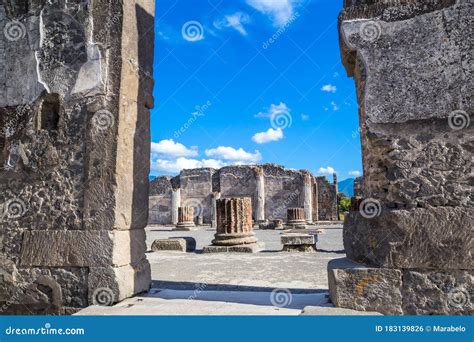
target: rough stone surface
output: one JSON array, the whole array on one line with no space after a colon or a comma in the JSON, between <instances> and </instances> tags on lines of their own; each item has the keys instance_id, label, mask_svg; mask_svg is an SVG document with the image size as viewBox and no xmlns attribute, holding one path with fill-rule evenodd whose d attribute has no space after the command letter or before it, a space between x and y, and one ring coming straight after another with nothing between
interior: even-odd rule
<instances>
[{"instance_id":1,"label":"rough stone surface","mask_svg":"<svg viewBox=\"0 0 474 342\"><path fill-rule=\"evenodd\" d=\"M472 169L474 138L472 91L474 85L471 41L465 37L473 36L472 16L474 12L474 3L468 0L406 0L347 0L339 19L341 56L349 75L355 77L359 108L360 134L364 175L360 187L362 197L353 201L353 210L359 211L347 214L344 226L344 244L349 258L367 264L367 269L351 267L329 272L331 294L343 306L368 310L375 306L354 295L357 283L363 281L368 274L379 277L382 283L373 282L375 294L385 286L387 293L396 293L396 303L381 294L379 306L387 313L428 314L470 314L473 308L469 306L454 309L446 304L447 291L454 286L460 290L456 299L472 289L472 268L473 186ZM399 287L394 280L395 274L404 281Z\"/></svg>"},{"instance_id":2,"label":"rough stone surface","mask_svg":"<svg viewBox=\"0 0 474 342\"><path fill-rule=\"evenodd\" d=\"M195 250L196 246L196 242L194 238L190 237L184 237L180 238L158 239L153 242L151 247L152 251L156 252L161 251L171 251L190 252Z\"/></svg>"},{"instance_id":3,"label":"rough stone surface","mask_svg":"<svg viewBox=\"0 0 474 342\"><path fill-rule=\"evenodd\" d=\"M118 3L111 1L27 1L11 0L0 3L0 273L9 280L2 283L0 306L8 306L0 313L43 314L70 313L90 304L97 286L107 286L115 300L148 289L150 275L144 253L144 230L148 217L149 129L149 108L153 107L152 88L153 43L139 44L143 40L153 42L154 2L141 0ZM107 270L107 281L95 283L97 268ZM3 298L4 293L11 295L10 299ZM142 265L139 271L134 265Z\"/></svg>"},{"instance_id":4,"label":"rough stone surface","mask_svg":"<svg viewBox=\"0 0 474 342\"><path fill-rule=\"evenodd\" d=\"M363 262L373 266L401 268L456 269L473 269L473 258L472 253L474 245L472 230L474 219L474 209L442 207L426 209L394 210L382 211L379 216L372 218L366 218L358 212L349 213L346 218L344 233L344 245L348 257L356 261Z\"/></svg>"},{"instance_id":5,"label":"rough stone surface","mask_svg":"<svg viewBox=\"0 0 474 342\"><path fill-rule=\"evenodd\" d=\"M402 272L396 269L378 268L370 268L360 264L353 262L345 258L331 260L328 265L328 278L331 301L335 306L345 308L364 311L375 311L391 315L398 315L403 313L402 308L402 295L401 291L402 277Z\"/></svg>"}]
</instances>

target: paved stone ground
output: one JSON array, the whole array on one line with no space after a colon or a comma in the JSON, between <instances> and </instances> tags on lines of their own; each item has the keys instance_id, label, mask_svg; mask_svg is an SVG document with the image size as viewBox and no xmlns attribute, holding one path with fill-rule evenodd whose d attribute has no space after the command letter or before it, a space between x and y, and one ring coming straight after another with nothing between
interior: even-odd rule
<instances>
[{"instance_id":1,"label":"paved stone ground","mask_svg":"<svg viewBox=\"0 0 474 342\"><path fill-rule=\"evenodd\" d=\"M128 299L112 307L90 307L78 314L113 315L148 315L152 314L173 315L299 315L305 306L316 306L322 308L322 312L332 313L327 297L327 264L331 259L344 257L341 225L319 225L322 232L319 236L318 249L317 253L297 253L281 252L280 236L283 231L269 230L255 230L258 240L265 243L265 250L256 254L233 253L202 254L202 248L211 242L215 230L208 227L202 227L195 231L187 232L172 232L170 227L147 226L147 243L149 250L154 240L172 237L192 237L196 239L197 249L195 253L172 252L167 251L149 252L147 256L151 264L153 284L152 289L148 294Z\"/></svg>"},{"instance_id":2,"label":"paved stone ground","mask_svg":"<svg viewBox=\"0 0 474 342\"><path fill-rule=\"evenodd\" d=\"M342 241L342 226L328 225L317 228L325 228L319 238L317 253L297 253L281 252L282 246L280 242L281 231L275 230L255 230L258 240L265 243L265 250L259 253L249 254L232 253L202 254L202 248L210 243L213 237L214 230L210 228L201 228L197 231L187 232L171 232L171 228L155 227L147 227L147 242L149 249L154 239L173 237L191 236L196 239L197 245L196 253L165 252L148 253L147 256L151 263L152 271L153 287L172 289L194 289L194 283L203 283L208 285L208 289L227 290L245 290L249 288L285 288L297 290L302 289L327 289L327 264L331 259L344 257Z\"/></svg>"}]
</instances>

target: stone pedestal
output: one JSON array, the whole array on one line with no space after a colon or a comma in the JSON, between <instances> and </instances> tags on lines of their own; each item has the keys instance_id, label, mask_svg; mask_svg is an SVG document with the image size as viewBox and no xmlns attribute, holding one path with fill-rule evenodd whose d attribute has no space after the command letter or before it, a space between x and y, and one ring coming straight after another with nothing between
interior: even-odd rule
<instances>
[{"instance_id":1,"label":"stone pedestal","mask_svg":"<svg viewBox=\"0 0 474 342\"><path fill-rule=\"evenodd\" d=\"M238 252L255 252L262 248L262 244L257 244L257 239L253 231L252 222L252 204L250 198L232 198L228 199L220 199L216 201L217 209L217 230L215 238L212 242L212 246L204 247L204 253L237 251Z\"/></svg>"},{"instance_id":2,"label":"stone pedestal","mask_svg":"<svg viewBox=\"0 0 474 342\"><path fill-rule=\"evenodd\" d=\"M187 231L194 230L196 227L194 221L194 208L192 207L179 207L178 212L178 222L176 226L173 230L178 231Z\"/></svg>"},{"instance_id":3,"label":"stone pedestal","mask_svg":"<svg viewBox=\"0 0 474 342\"><path fill-rule=\"evenodd\" d=\"M289 233L291 234L285 234L281 236L281 242L283 245L283 251L290 252L310 252L308 253L316 252L317 235L307 234Z\"/></svg>"},{"instance_id":4,"label":"stone pedestal","mask_svg":"<svg viewBox=\"0 0 474 342\"><path fill-rule=\"evenodd\" d=\"M474 225L474 208L472 179L473 153L472 147L474 133L472 99L473 79L462 75L472 75L474 65L464 62L464 57L471 53L472 48L466 38L472 35L471 19L474 9L471 1L378 1L348 0L339 18L342 58L349 75L355 78L359 104L360 132L364 173L358 193L364 197L357 204L358 210L347 214L344 224L344 245L348 259L329 262L328 273L331 299L336 306L360 310L375 310L386 314L429 315L473 314L473 307L471 295L474 285L472 229Z\"/></svg>"},{"instance_id":5,"label":"stone pedestal","mask_svg":"<svg viewBox=\"0 0 474 342\"><path fill-rule=\"evenodd\" d=\"M303 208L289 208L287 211L287 228L292 229L305 229L306 225L305 212Z\"/></svg>"}]
</instances>

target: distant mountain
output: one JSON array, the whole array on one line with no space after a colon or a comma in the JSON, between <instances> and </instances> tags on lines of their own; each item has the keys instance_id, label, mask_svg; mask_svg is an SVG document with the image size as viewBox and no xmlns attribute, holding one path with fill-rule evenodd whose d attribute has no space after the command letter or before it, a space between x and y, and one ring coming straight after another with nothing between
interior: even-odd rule
<instances>
[{"instance_id":1,"label":"distant mountain","mask_svg":"<svg viewBox=\"0 0 474 342\"><path fill-rule=\"evenodd\" d=\"M149 176L149 181L151 181L155 179L157 177L155 176Z\"/></svg>"},{"instance_id":2,"label":"distant mountain","mask_svg":"<svg viewBox=\"0 0 474 342\"><path fill-rule=\"evenodd\" d=\"M354 178L349 178L342 181L338 182L338 190L339 192L343 192L346 196L351 197L353 196L354 192L353 193Z\"/></svg>"}]
</instances>

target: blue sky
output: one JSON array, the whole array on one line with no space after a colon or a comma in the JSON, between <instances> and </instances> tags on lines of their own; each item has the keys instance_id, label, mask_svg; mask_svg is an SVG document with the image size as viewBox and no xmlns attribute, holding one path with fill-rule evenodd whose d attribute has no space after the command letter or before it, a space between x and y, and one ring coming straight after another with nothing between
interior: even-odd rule
<instances>
[{"instance_id":1,"label":"blue sky","mask_svg":"<svg viewBox=\"0 0 474 342\"><path fill-rule=\"evenodd\" d=\"M155 104L151 118L152 138L151 175L174 175L182 168L217 167L232 164L275 163L296 169L307 169L318 175L329 175L334 169L341 180L361 173L361 163L356 98L353 80L348 78L341 63L338 44L337 17L342 5L342 0L156 0L156 34L154 76L156 81L154 92Z\"/></svg>"}]
</instances>

